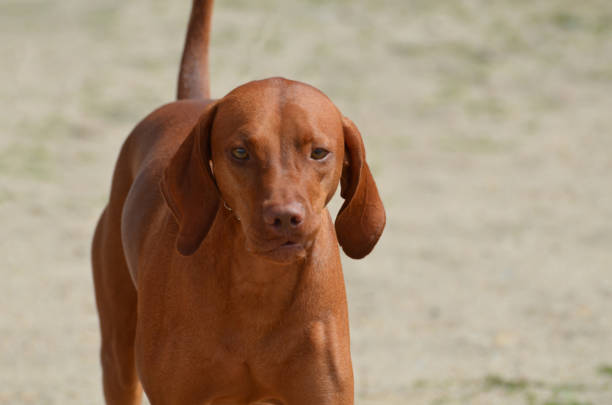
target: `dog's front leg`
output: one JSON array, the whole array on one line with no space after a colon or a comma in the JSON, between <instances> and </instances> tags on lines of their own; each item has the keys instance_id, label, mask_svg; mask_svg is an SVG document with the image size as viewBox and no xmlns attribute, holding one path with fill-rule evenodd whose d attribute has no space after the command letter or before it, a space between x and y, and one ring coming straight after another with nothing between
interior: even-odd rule
<instances>
[{"instance_id":1,"label":"dog's front leg","mask_svg":"<svg viewBox=\"0 0 612 405\"><path fill-rule=\"evenodd\" d=\"M328 320L327 322L319 321L312 324L307 336L296 351L291 357L292 361L288 363L284 371L283 386L286 405L354 405L354 386L352 366L349 347L348 326L343 322Z\"/></svg>"}]
</instances>

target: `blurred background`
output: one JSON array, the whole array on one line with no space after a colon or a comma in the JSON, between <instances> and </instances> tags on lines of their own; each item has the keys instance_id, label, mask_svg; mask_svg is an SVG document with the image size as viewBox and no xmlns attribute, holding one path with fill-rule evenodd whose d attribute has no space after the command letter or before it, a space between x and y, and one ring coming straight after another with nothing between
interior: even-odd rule
<instances>
[{"instance_id":1,"label":"blurred background","mask_svg":"<svg viewBox=\"0 0 612 405\"><path fill-rule=\"evenodd\" d=\"M343 258L349 300L357 404L451 404L604 405L612 403L612 4L609 0L456 0L262 1L220 0L215 6L211 55L212 92L217 98L245 81L278 75L310 83L324 91L358 125L365 138L368 159L387 208L387 229L374 253L359 262ZM99 338L89 260L90 243L95 222L107 200L112 170L120 145L133 126L155 107L172 100L191 1L139 0L0 0L0 258L0 404L102 404L98 350Z\"/></svg>"}]
</instances>

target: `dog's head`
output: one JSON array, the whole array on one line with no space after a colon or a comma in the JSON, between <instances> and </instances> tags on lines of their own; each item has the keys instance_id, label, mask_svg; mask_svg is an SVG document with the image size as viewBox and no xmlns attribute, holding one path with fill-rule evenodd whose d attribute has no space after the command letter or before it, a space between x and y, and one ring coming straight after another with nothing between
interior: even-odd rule
<instances>
[{"instance_id":1,"label":"dog's head","mask_svg":"<svg viewBox=\"0 0 612 405\"><path fill-rule=\"evenodd\" d=\"M385 223L385 212L375 184L365 159L365 152L361 136L354 124L342 115L329 99L317 89L302 83L275 78L247 83L210 105L172 159L164 174L161 185L164 196L179 223L177 250L184 255L193 254L203 241L219 209L224 205L231 208L239 219L248 250L277 262L290 262L305 256L314 239L322 221L326 206L340 184L344 203L338 214L335 224L338 241L347 255L353 258L362 258L371 251L382 233Z\"/></svg>"}]
</instances>

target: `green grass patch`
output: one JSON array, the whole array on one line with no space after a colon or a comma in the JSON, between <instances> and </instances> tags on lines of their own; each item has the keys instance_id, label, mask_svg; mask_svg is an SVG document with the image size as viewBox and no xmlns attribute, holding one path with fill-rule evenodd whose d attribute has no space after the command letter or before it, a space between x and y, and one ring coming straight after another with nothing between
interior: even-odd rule
<instances>
[{"instance_id":1,"label":"green grass patch","mask_svg":"<svg viewBox=\"0 0 612 405\"><path fill-rule=\"evenodd\" d=\"M590 402L586 402L575 400L547 400L541 405L594 405Z\"/></svg>"},{"instance_id":2,"label":"green grass patch","mask_svg":"<svg viewBox=\"0 0 612 405\"><path fill-rule=\"evenodd\" d=\"M582 24L582 20L576 15L566 11L560 11L552 15L552 20L556 27L563 29L570 30L580 28Z\"/></svg>"},{"instance_id":3,"label":"green grass patch","mask_svg":"<svg viewBox=\"0 0 612 405\"><path fill-rule=\"evenodd\" d=\"M526 379L507 379L497 375L490 375L485 377L484 384L487 389L499 389L510 392L520 391L524 390L528 388L530 384Z\"/></svg>"},{"instance_id":4,"label":"green grass patch","mask_svg":"<svg viewBox=\"0 0 612 405\"><path fill-rule=\"evenodd\" d=\"M597 369L598 374L609 377L612 377L612 365L606 364L599 366Z\"/></svg>"}]
</instances>

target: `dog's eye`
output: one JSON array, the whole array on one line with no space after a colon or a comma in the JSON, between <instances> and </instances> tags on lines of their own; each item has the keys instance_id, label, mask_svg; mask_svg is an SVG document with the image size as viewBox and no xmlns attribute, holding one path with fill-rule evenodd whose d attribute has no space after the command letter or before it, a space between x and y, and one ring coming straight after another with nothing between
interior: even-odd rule
<instances>
[{"instance_id":1,"label":"dog's eye","mask_svg":"<svg viewBox=\"0 0 612 405\"><path fill-rule=\"evenodd\" d=\"M320 160L326 157L329 153L330 152L322 148L315 148L311 153L311 158L315 160Z\"/></svg>"},{"instance_id":2,"label":"dog's eye","mask_svg":"<svg viewBox=\"0 0 612 405\"><path fill-rule=\"evenodd\" d=\"M239 160L245 160L249 158L249 155L245 148L235 148L233 149L232 149L231 153L233 157Z\"/></svg>"}]
</instances>

